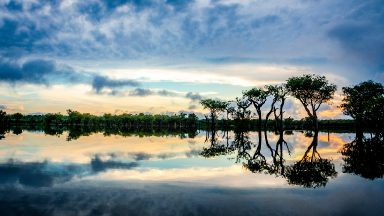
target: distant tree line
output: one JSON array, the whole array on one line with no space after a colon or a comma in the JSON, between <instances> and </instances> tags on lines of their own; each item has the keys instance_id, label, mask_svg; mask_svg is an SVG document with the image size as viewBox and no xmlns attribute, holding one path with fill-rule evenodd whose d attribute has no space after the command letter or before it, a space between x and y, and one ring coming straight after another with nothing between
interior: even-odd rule
<instances>
[{"instance_id":1,"label":"distant tree line","mask_svg":"<svg viewBox=\"0 0 384 216\"><path fill-rule=\"evenodd\" d=\"M183 113L172 115L165 115L157 114L155 115L139 113L141 114L122 114L118 115L106 114L99 116L93 115L89 113L82 113L68 109L66 115L59 113L50 113L39 115L22 115L21 113L17 113L8 115L3 111L0 110L0 121L3 126L16 125L22 126L29 125L54 126L56 127L63 126L77 126L96 127L100 126L112 128L114 127L135 128L170 128L174 129L179 128L197 128L198 118L194 113L187 114Z\"/></svg>"}]
</instances>

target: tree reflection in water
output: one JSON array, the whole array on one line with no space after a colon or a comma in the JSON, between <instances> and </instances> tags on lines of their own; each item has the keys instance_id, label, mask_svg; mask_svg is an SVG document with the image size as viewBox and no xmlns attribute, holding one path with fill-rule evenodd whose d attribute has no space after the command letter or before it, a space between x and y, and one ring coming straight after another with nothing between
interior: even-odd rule
<instances>
[{"instance_id":1,"label":"tree reflection in water","mask_svg":"<svg viewBox=\"0 0 384 216\"><path fill-rule=\"evenodd\" d=\"M352 173L371 180L378 178L383 178L384 174L384 141L383 136L378 134L372 138L358 137L350 143L345 144L340 153L344 156L343 161L344 159L343 172L346 173Z\"/></svg>"},{"instance_id":2,"label":"tree reflection in water","mask_svg":"<svg viewBox=\"0 0 384 216\"><path fill-rule=\"evenodd\" d=\"M320 155L317 150L318 142L318 132L316 130L311 143L304 154L304 155L300 161L294 163L293 165L287 166L287 170L284 176L287 178L289 184L300 185L306 187L312 187L314 188L326 185L329 179L337 176L337 172L335 171L335 167L333 163L328 159L323 159Z\"/></svg>"},{"instance_id":3,"label":"tree reflection in water","mask_svg":"<svg viewBox=\"0 0 384 216\"><path fill-rule=\"evenodd\" d=\"M270 153L272 159L268 160L262 152L262 141L260 137L261 134L259 130L258 144L254 144L250 138L248 131L234 131L234 138L232 142L228 142L228 137L226 144L218 141L216 130L211 132L207 132L207 142L208 140L212 143L209 148L204 148L201 154L205 157L213 157L221 155L227 155L236 152L236 163L242 162L244 167L248 170L254 173L263 173L285 178L289 184L299 185L299 186L315 188L318 187L323 187L328 183L329 179L337 176L334 164L328 159L323 159L317 150L318 142L318 131L315 131L312 142L308 147L301 160L289 165L284 164L286 162L284 153L287 152L290 156L290 150L288 145L284 138L284 131L276 132L279 137L274 148L269 143L267 135L265 133L265 144ZM223 133L228 136L228 132Z\"/></svg>"},{"instance_id":4,"label":"tree reflection in water","mask_svg":"<svg viewBox=\"0 0 384 216\"><path fill-rule=\"evenodd\" d=\"M229 154L235 150L234 146L229 144L229 138L228 131L224 132L223 136L227 137L226 138L226 144L225 144L218 142L217 132L216 130L206 131L206 137L205 142L210 142L210 147L206 148L205 146L200 154L201 156L208 158L223 155Z\"/></svg>"}]
</instances>

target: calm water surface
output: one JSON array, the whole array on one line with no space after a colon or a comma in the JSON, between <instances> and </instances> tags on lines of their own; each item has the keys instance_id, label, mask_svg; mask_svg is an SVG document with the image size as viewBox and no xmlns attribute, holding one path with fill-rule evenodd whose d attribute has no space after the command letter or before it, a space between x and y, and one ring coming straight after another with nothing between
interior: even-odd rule
<instances>
[{"instance_id":1,"label":"calm water surface","mask_svg":"<svg viewBox=\"0 0 384 216\"><path fill-rule=\"evenodd\" d=\"M163 136L144 136L134 135L126 136L95 133L73 138L66 131L60 135L48 135L41 131L11 131L0 138L0 215L322 215L384 215L384 178L383 143L360 149L350 143L355 139L354 133L327 133L321 132L317 135L294 131L280 136L272 132L262 133L260 144L258 132L213 132L200 131L196 135L186 134Z\"/></svg>"}]
</instances>

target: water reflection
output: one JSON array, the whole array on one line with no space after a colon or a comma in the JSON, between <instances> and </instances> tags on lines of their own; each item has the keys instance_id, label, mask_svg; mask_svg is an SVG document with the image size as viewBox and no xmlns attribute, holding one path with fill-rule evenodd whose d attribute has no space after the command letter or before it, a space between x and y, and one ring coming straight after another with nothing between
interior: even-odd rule
<instances>
[{"instance_id":1,"label":"water reflection","mask_svg":"<svg viewBox=\"0 0 384 216\"><path fill-rule=\"evenodd\" d=\"M192 133L177 131L172 132L162 131L135 131L115 130L99 132L85 128L77 130L73 129L68 131L60 130L46 129L44 134L23 129L13 129L2 132L6 138L0 144L1 172L9 176L9 180L5 177L3 183L11 184L13 178L13 183L31 187L48 187L77 179L95 177L112 178L154 180L159 179L174 180L203 181L208 178L219 180L217 184L225 184L230 181L233 186L246 179L253 181L244 185L261 185L268 180L268 184L285 187L290 184L308 188L326 187L330 180L337 177L337 172L354 173L365 178L374 179L383 177L383 162L380 157L383 151L382 139L362 139L361 144L356 140L352 142L347 139L350 135L327 134L316 132L285 131L281 130L275 132L263 131L245 131L241 130L229 131L196 131ZM334 159L340 161L343 155L344 164L336 168ZM32 179L29 185L22 179ZM34 183L34 179L41 179L42 183Z\"/></svg>"},{"instance_id":2,"label":"water reflection","mask_svg":"<svg viewBox=\"0 0 384 216\"><path fill-rule=\"evenodd\" d=\"M140 165L136 162L125 162L109 160L103 160L100 156L96 155L91 159L89 164L73 164L51 163L47 161L39 162L23 162L12 159L8 160L6 163L0 164L0 185L5 186L15 186L20 185L30 187L51 187L58 184L62 184L71 180L75 177L84 177L96 175L100 172L105 172L110 169L115 169L122 170L131 169Z\"/></svg>"},{"instance_id":3,"label":"water reflection","mask_svg":"<svg viewBox=\"0 0 384 216\"><path fill-rule=\"evenodd\" d=\"M285 176L290 184L300 185L306 187L316 187L325 186L328 182L329 178L333 178L337 176L337 172L335 171L335 167L331 160L322 158L317 150L318 142L318 131L315 131L312 142L308 147L301 160L287 167L287 171Z\"/></svg>"},{"instance_id":4,"label":"water reflection","mask_svg":"<svg viewBox=\"0 0 384 216\"><path fill-rule=\"evenodd\" d=\"M131 214L152 215L252 215L261 210L270 215L303 214L310 212L326 215L352 214L363 215L380 215L384 201L383 158L384 149L382 136L367 136L356 140L352 134L328 134L320 132L282 131L273 132L245 131L197 131L191 134L181 131L170 133L143 131L136 134L132 131L104 131L98 132L86 129L78 131L55 130L33 131L22 127L21 134L13 129L0 130L0 164L0 211L2 215L123 215ZM341 208L329 208L337 205ZM368 181L362 178L373 179Z\"/></svg>"},{"instance_id":5,"label":"water reflection","mask_svg":"<svg viewBox=\"0 0 384 216\"><path fill-rule=\"evenodd\" d=\"M352 173L371 180L378 178L383 178L384 172L384 145L383 136L377 135L372 138L367 138L363 136L359 137L359 136L353 141L344 145L343 150L342 148L341 153L344 157L343 172L348 173Z\"/></svg>"},{"instance_id":6,"label":"water reflection","mask_svg":"<svg viewBox=\"0 0 384 216\"><path fill-rule=\"evenodd\" d=\"M130 136L148 137L153 136L178 136L181 138L194 138L198 133L196 128L192 129L186 128L168 128L134 127L115 127L101 126L93 125L92 127L82 126L56 126L41 127L33 125L28 126L28 125L23 126L23 128L19 126L14 126L6 128L0 125L0 139L4 138L4 134L10 131L15 135L19 135L23 133L23 130L30 131L43 131L46 135L59 136L66 134L67 141L77 140L81 137L94 135L95 134L101 133L105 136L117 135L125 137Z\"/></svg>"},{"instance_id":7,"label":"water reflection","mask_svg":"<svg viewBox=\"0 0 384 216\"><path fill-rule=\"evenodd\" d=\"M49 165L48 162L18 162L11 159L6 163L0 165L0 174L1 172L0 181L1 185L13 186L20 185L32 187L48 187L52 186L56 183L62 183L70 180L77 172L76 167L68 166L61 167L61 170L53 169L49 169Z\"/></svg>"},{"instance_id":8,"label":"water reflection","mask_svg":"<svg viewBox=\"0 0 384 216\"><path fill-rule=\"evenodd\" d=\"M258 173L273 174L277 176L285 178L289 184L298 185L305 187L310 187L314 188L326 185L330 178L335 178L337 174L335 167L331 160L322 158L317 150L318 144L318 131L311 133L312 141L302 157L302 159L289 165L285 164L284 154L290 155L290 150L288 144L284 139L284 132L282 131L276 132L278 137L275 147L273 148L268 140L267 131L264 132L265 145L265 149L269 150L269 153L271 160L268 160L262 151L262 132L258 131L257 143L255 143L250 139L248 131L234 131L234 138L232 142L229 142L227 138L225 143L218 141L217 132L213 130L214 131L207 132L206 139L210 141L210 145L208 148L204 148L200 155L207 157L213 157L221 155L232 154L232 152L236 152L236 161L237 163L241 162L246 169L254 173ZM229 135L227 132L223 134Z\"/></svg>"},{"instance_id":9,"label":"water reflection","mask_svg":"<svg viewBox=\"0 0 384 216\"><path fill-rule=\"evenodd\" d=\"M0 127L0 140L5 138L6 129L1 126Z\"/></svg>"}]
</instances>

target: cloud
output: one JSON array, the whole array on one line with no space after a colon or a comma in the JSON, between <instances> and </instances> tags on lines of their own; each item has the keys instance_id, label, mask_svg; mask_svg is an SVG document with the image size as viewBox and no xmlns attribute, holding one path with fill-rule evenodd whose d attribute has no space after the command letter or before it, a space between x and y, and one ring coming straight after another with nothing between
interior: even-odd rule
<instances>
[{"instance_id":1,"label":"cloud","mask_svg":"<svg viewBox=\"0 0 384 216\"><path fill-rule=\"evenodd\" d=\"M188 109L191 110L193 110L197 108L197 105L193 104L189 105Z\"/></svg>"},{"instance_id":2,"label":"cloud","mask_svg":"<svg viewBox=\"0 0 384 216\"><path fill-rule=\"evenodd\" d=\"M104 161L98 156L96 155L91 161L91 167L94 172L100 172L105 171L109 169L131 169L138 166L138 163L134 162L122 162L110 160Z\"/></svg>"},{"instance_id":3,"label":"cloud","mask_svg":"<svg viewBox=\"0 0 384 216\"><path fill-rule=\"evenodd\" d=\"M47 75L58 72L56 70L55 64L53 61L41 60L32 60L24 63L20 65L15 63L7 62L0 62L0 81L14 83L20 82L21 83L48 84Z\"/></svg>"},{"instance_id":4,"label":"cloud","mask_svg":"<svg viewBox=\"0 0 384 216\"><path fill-rule=\"evenodd\" d=\"M155 92L149 89L137 88L129 92L129 95L132 96L138 96L143 97L155 94Z\"/></svg>"},{"instance_id":5,"label":"cloud","mask_svg":"<svg viewBox=\"0 0 384 216\"><path fill-rule=\"evenodd\" d=\"M193 110L198 108L198 105L196 103L200 102L203 98L203 96L202 96L198 93L189 92L184 96L187 98L191 100L189 105L188 108L189 110Z\"/></svg>"},{"instance_id":6,"label":"cloud","mask_svg":"<svg viewBox=\"0 0 384 216\"><path fill-rule=\"evenodd\" d=\"M298 59L300 64L314 65L341 64L336 57L339 50L332 41L338 42L345 56L361 56L376 68L382 58L383 19L381 12L384 6L380 0L368 1L307 1L297 0L287 3L276 1L261 2L257 1L220 0L214 1L182 1L178 0L156 1L136 1L132 0L106 1L93 0L88 2L78 1L17 1L3 2L0 6L0 35L7 35L0 38L0 56L50 55L54 58L77 59L97 61L105 59L135 60L148 62L148 59L166 59L174 63L176 58L188 63L193 59L214 62L231 62L294 63ZM351 61L341 63L348 67Z\"/></svg>"},{"instance_id":7,"label":"cloud","mask_svg":"<svg viewBox=\"0 0 384 216\"><path fill-rule=\"evenodd\" d=\"M8 83L13 85L18 84L27 84L44 85L68 83L86 83L88 84L91 77L95 76L88 73L77 72L72 68L64 64L57 64L55 60L39 59L33 59L24 61L17 59L10 61L0 58L0 82Z\"/></svg>"},{"instance_id":8,"label":"cloud","mask_svg":"<svg viewBox=\"0 0 384 216\"><path fill-rule=\"evenodd\" d=\"M384 41L381 39L384 38L384 32L382 29L384 28L384 24L380 23L358 23L352 22L350 23L343 23L332 28L328 33L329 37L339 42L339 43L347 55L351 55L357 59L380 64L384 58ZM384 20L380 21L383 22Z\"/></svg>"},{"instance_id":9,"label":"cloud","mask_svg":"<svg viewBox=\"0 0 384 216\"><path fill-rule=\"evenodd\" d=\"M63 84L61 83L70 84L78 84L78 83L91 85L94 90L99 94L104 88L113 89L124 87L135 87L140 85L139 81L124 79L112 79L106 76L100 75L93 73L77 71L71 67L64 64L57 64L54 60L38 59L28 60L21 63L17 61L7 61L0 58L0 82L12 84L31 84L40 85ZM164 91L158 93L165 95L171 93ZM110 95L118 94L118 91L112 91Z\"/></svg>"},{"instance_id":10,"label":"cloud","mask_svg":"<svg viewBox=\"0 0 384 216\"><path fill-rule=\"evenodd\" d=\"M1 105L0 103L0 109L3 110L7 109L8 108L4 105Z\"/></svg>"},{"instance_id":11,"label":"cloud","mask_svg":"<svg viewBox=\"0 0 384 216\"><path fill-rule=\"evenodd\" d=\"M185 92L206 91L214 91L224 98L232 96L246 87L284 82L288 77L304 73L326 74L331 81L338 80L350 84L366 79L383 80L384 37L383 18L382 12L384 5L381 0L365 1L361 0L353 1L332 0L314 1L293 0L289 2L271 1L225 0L205 1L157 0L149 1L121 0L117 1L91 0L86 2L82 1L0 1L0 83L47 85L59 83L65 86L79 83L89 85L95 93L100 95L145 97L151 95L181 97L191 99L190 109L196 108L199 96L192 93L186 97ZM183 89L184 93L162 90L162 88ZM132 76L124 70L136 70L136 76ZM89 95L79 95L91 100L97 98ZM40 95L41 91L35 90L35 95ZM220 84L233 85L228 88ZM141 85L136 80L146 84ZM154 68L163 70L150 70Z\"/></svg>"},{"instance_id":12,"label":"cloud","mask_svg":"<svg viewBox=\"0 0 384 216\"><path fill-rule=\"evenodd\" d=\"M189 92L184 96L189 99L190 99L195 102L195 101L199 101L203 99L203 98L200 94L196 93Z\"/></svg>"},{"instance_id":13,"label":"cloud","mask_svg":"<svg viewBox=\"0 0 384 216\"><path fill-rule=\"evenodd\" d=\"M91 159L90 164L71 164L67 165L61 164L57 164L45 161L46 162L21 162L11 159L5 163L0 163L0 171L2 174L0 177L0 187L4 185L15 185L19 184L24 186L33 187L50 187L56 184L70 181L74 176L83 177L96 174L99 172L103 172L112 169L131 169L138 166L138 163L134 162L123 162L111 160L104 161L97 155Z\"/></svg>"},{"instance_id":14,"label":"cloud","mask_svg":"<svg viewBox=\"0 0 384 216\"><path fill-rule=\"evenodd\" d=\"M133 153L129 155L132 156L135 161L149 160L152 156L153 158L153 155L143 152L138 152L140 153Z\"/></svg>"},{"instance_id":15,"label":"cloud","mask_svg":"<svg viewBox=\"0 0 384 216\"><path fill-rule=\"evenodd\" d=\"M159 90L155 89L141 88L136 88L132 90L131 89L128 93L128 96L133 96L144 97L152 95L157 95L166 97L173 96L177 96L181 95L177 92L172 91L163 89ZM119 94L124 96L127 94Z\"/></svg>"},{"instance_id":16,"label":"cloud","mask_svg":"<svg viewBox=\"0 0 384 216\"><path fill-rule=\"evenodd\" d=\"M60 171L56 170L49 170L48 166L49 166L48 162L17 162L11 159L6 163L0 164L0 170L2 174L0 178L0 185L20 184L21 185L31 187L48 187L52 186L56 183L61 183L69 180L75 175L78 170L75 169L75 167L70 168L65 166Z\"/></svg>"},{"instance_id":17,"label":"cloud","mask_svg":"<svg viewBox=\"0 0 384 216\"><path fill-rule=\"evenodd\" d=\"M140 83L134 80L114 80L104 76L97 75L93 77L92 86L93 89L98 93L100 93L101 90L106 87L111 88L124 87L126 86L135 87L140 85Z\"/></svg>"}]
</instances>

